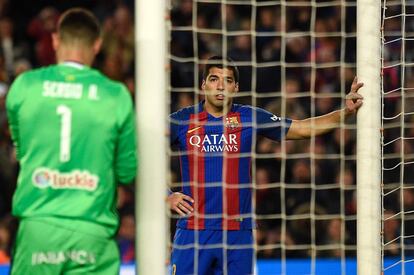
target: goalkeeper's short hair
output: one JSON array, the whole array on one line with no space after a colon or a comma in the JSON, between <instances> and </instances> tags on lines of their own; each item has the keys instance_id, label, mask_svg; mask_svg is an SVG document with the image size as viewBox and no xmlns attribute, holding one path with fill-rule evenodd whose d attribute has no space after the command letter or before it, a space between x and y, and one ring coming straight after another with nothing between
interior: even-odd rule
<instances>
[{"instance_id":1,"label":"goalkeeper's short hair","mask_svg":"<svg viewBox=\"0 0 414 275\"><path fill-rule=\"evenodd\" d=\"M66 44L77 43L81 43L87 46L91 46L101 35L101 27L99 22L97 18L89 11L85 9L81 8L71 8L62 14L59 20L57 30L59 36L62 42Z\"/></svg>"}]
</instances>

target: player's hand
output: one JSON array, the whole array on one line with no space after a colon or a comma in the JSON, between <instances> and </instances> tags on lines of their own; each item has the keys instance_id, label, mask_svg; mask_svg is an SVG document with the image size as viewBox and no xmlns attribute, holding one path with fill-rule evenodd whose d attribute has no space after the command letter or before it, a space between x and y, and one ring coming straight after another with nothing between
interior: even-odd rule
<instances>
[{"instance_id":1,"label":"player's hand","mask_svg":"<svg viewBox=\"0 0 414 275\"><path fill-rule=\"evenodd\" d=\"M345 110L347 115L350 114L355 114L360 107L362 106L363 102L363 96L357 92L364 85L362 82L358 82L358 78L356 77L355 77L351 86L351 90L346 96L346 105Z\"/></svg>"},{"instance_id":2,"label":"player's hand","mask_svg":"<svg viewBox=\"0 0 414 275\"><path fill-rule=\"evenodd\" d=\"M194 201L191 197L186 195L179 192L177 192L170 194L167 198L167 202L169 205L170 209L174 210L176 212L181 216L186 216L191 214L194 210L192 206L194 202Z\"/></svg>"}]
</instances>

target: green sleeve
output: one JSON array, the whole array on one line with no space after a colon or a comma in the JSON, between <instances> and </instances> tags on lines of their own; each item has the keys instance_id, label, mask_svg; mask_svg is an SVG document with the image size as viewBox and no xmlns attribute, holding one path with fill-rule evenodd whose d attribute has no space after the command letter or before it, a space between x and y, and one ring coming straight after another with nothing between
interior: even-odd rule
<instances>
[{"instance_id":1,"label":"green sleeve","mask_svg":"<svg viewBox=\"0 0 414 275\"><path fill-rule=\"evenodd\" d=\"M8 121L9 126L13 142L16 149L16 154L18 161L20 158L20 145L19 138L18 115L18 111L23 102L23 94L24 90L23 80L23 76L20 76L14 81L9 90L7 95L6 102L6 106Z\"/></svg>"},{"instance_id":2,"label":"green sleeve","mask_svg":"<svg viewBox=\"0 0 414 275\"><path fill-rule=\"evenodd\" d=\"M120 115L120 125L118 138L116 147L115 166L115 170L116 176L118 181L122 183L129 183L135 178L136 174L137 167L136 144L136 136L135 115L132 102L130 95L125 86L122 86L123 93L122 93L122 112Z\"/></svg>"}]
</instances>

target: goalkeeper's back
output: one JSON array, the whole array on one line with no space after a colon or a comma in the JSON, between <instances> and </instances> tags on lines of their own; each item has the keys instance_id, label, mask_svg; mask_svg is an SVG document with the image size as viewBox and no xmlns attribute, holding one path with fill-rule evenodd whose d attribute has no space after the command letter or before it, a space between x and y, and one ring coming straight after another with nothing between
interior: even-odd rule
<instances>
[{"instance_id":1,"label":"goalkeeper's back","mask_svg":"<svg viewBox=\"0 0 414 275\"><path fill-rule=\"evenodd\" d=\"M120 256L115 237L119 222L116 210L116 183L129 183L135 177L136 163L135 127L132 100L124 85L110 80L97 71L90 68L102 44L101 29L98 19L89 11L82 8L72 8L62 14L52 38L58 64L24 73L13 82L6 101L9 123L20 166L17 188L13 198L13 213L20 221L16 236L11 271L11 275L30 274L36 275L51 274L119 274Z\"/></svg>"},{"instance_id":2,"label":"goalkeeper's back","mask_svg":"<svg viewBox=\"0 0 414 275\"><path fill-rule=\"evenodd\" d=\"M97 71L81 64L72 62L66 62L25 73L14 82L7 97L7 108L12 137L17 149L17 156L21 166L17 188L13 200L13 213L21 218L34 217L53 217L83 220L98 224L108 229L107 234L113 235L118 225L118 220L115 209L116 203L116 182L127 183L132 181L135 176L136 166L135 129L132 100L124 85L110 80Z\"/></svg>"}]
</instances>

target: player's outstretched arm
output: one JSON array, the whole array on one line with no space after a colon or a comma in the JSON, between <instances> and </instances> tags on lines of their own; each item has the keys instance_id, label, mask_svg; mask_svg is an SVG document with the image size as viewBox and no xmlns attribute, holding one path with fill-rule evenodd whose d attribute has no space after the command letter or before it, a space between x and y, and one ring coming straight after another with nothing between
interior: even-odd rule
<instances>
[{"instance_id":1,"label":"player's outstretched arm","mask_svg":"<svg viewBox=\"0 0 414 275\"><path fill-rule=\"evenodd\" d=\"M341 121L341 116L347 117L356 113L361 106L363 102L363 97L357 92L364 84L358 81L357 77L355 77L351 87L351 90L346 97L345 108L320 116L306 119L302 120L293 120L288 132L286 136L287 139L302 139L311 137L311 135L320 135L328 132L338 127Z\"/></svg>"},{"instance_id":2,"label":"player's outstretched arm","mask_svg":"<svg viewBox=\"0 0 414 275\"><path fill-rule=\"evenodd\" d=\"M179 192L174 192L167 197L167 202L170 208L170 209L175 211L181 216L185 216L189 215L193 212L194 208L193 210L192 204L194 203L194 200L189 196Z\"/></svg>"}]
</instances>

